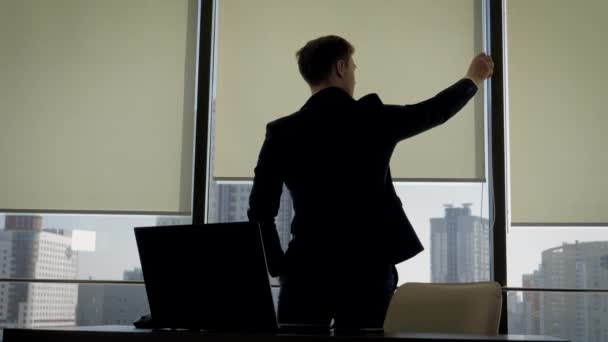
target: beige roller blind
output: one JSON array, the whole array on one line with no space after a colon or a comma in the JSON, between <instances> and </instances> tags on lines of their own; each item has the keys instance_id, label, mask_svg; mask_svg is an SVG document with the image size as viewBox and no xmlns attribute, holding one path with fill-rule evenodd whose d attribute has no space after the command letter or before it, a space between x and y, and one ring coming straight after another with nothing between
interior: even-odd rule
<instances>
[{"instance_id":1,"label":"beige roller blind","mask_svg":"<svg viewBox=\"0 0 608 342\"><path fill-rule=\"evenodd\" d=\"M295 52L308 41L323 35L336 34L347 38L356 48L354 58L357 65L355 99L372 92L378 93L385 103L398 104L415 103L429 98L464 76L471 58L481 50L481 2L472 0L293 0L219 0L219 8L214 157L214 179L251 179L267 122L298 110L311 94L298 72ZM480 95L447 124L399 144L391 165L393 177L399 179L483 180L484 175L483 99Z\"/></svg>"},{"instance_id":2,"label":"beige roller blind","mask_svg":"<svg viewBox=\"0 0 608 342\"><path fill-rule=\"evenodd\" d=\"M608 44L606 39L608 2L604 0L592 0L581 2L562 0L509 0L507 4L510 143L511 167L511 196L512 220L514 224L608 224L608 133L608 112L606 108L606 81L608 77Z\"/></svg>"},{"instance_id":3,"label":"beige roller blind","mask_svg":"<svg viewBox=\"0 0 608 342\"><path fill-rule=\"evenodd\" d=\"M185 213L191 211L192 140L197 16L196 1L179 0L0 0L0 211L19 211Z\"/></svg>"}]
</instances>

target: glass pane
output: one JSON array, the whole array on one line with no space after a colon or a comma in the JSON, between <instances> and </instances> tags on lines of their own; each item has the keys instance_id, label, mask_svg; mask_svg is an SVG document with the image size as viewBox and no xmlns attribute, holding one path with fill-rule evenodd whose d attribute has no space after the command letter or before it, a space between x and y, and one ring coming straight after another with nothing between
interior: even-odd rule
<instances>
[{"instance_id":1,"label":"glass pane","mask_svg":"<svg viewBox=\"0 0 608 342\"><path fill-rule=\"evenodd\" d=\"M507 235L508 286L513 287L538 288L569 288L608 289L608 227L603 228L573 227L513 227Z\"/></svg>"},{"instance_id":2,"label":"glass pane","mask_svg":"<svg viewBox=\"0 0 608 342\"><path fill-rule=\"evenodd\" d=\"M252 187L251 182L233 183L224 183L212 182L209 191L208 218L208 223L216 223L248 221L247 211L249 206L249 197ZM281 196L279 213L275 219L276 226L278 230L282 248L286 250L291 237L290 227L292 219L294 215L292 201L286 188L284 188Z\"/></svg>"},{"instance_id":3,"label":"glass pane","mask_svg":"<svg viewBox=\"0 0 608 342\"><path fill-rule=\"evenodd\" d=\"M144 285L59 284L39 283L5 283L0 283L0 328L37 328L55 326L97 325L129 325L140 316L150 312Z\"/></svg>"},{"instance_id":4,"label":"glass pane","mask_svg":"<svg viewBox=\"0 0 608 342\"><path fill-rule=\"evenodd\" d=\"M490 233L488 221L488 204L485 184L441 183L396 183L396 190L402 201L409 218L425 248L423 252L411 259L398 265L400 284L407 282L465 282L491 280L490 269L491 258L490 243ZM213 182L210 188L209 209L209 222L222 222L247 221L248 200L251 189L251 183L221 183ZM283 248L286 249L291 238L290 226L294 213L291 198L285 188L281 200L281 207L276 222ZM274 284L279 285L275 279Z\"/></svg>"},{"instance_id":5,"label":"glass pane","mask_svg":"<svg viewBox=\"0 0 608 342\"><path fill-rule=\"evenodd\" d=\"M52 326L129 325L141 316L150 313L145 285L65 284L16 283L8 283L2 282L0 286L0 342L2 338L2 329L7 328L38 328ZM142 280L141 271L135 270L130 280ZM272 291L276 311L276 305L278 297L278 287Z\"/></svg>"},{"instance_id":6,"label":"glass pane","mask_svg":"<svg viewBox=\"0 0 608 342\"><path fill-rule=\"evenodd\" d=\"M508 293L508 318L510 334L540 334L564 338L576 342L608 342L608 293L578 293L517 291Z\"/></svg>"},{"instance_id":7,"label":"glass pane","mask_svg":"<svg viewBox=\"0 0 608 342\"><path fill-rule=\"evenodd\" d=\"M425 248L423 252L413 258L398 265L399 283L410 282L463 282L484 281L492 279L490 272L491 256L490 244L491 238L488 219L488 204L485 184L428 183L414 184L399 183L396 187L397 192L401 199L406 213Z\"/></svg>"},{"instance_id":8,"label":"glass pane","mask_svg":"<svg viewBox=\"0 0 608 342\"><path fill-rule=\"evenodd\" d=\"M208 217L208 223L214 223L237 222L248 221L247 211L249 206L248 200L252 187L251 182L231 183L225 183L211 182L209 190ZM275 219L276 226L279 236L282 248L286 250L292 237L290 227L294 212L291 198L287 190L284 187L281 197L279 213ZM279 286L279 282L278 278L271 278L271 285L274 287Z\"/></svg>"},{"instance_id":9,"label":"glass pane","mask_svg":"<svg viewBox=\"0 0 608 342\"><path fill-rule=\"evenodd\" d=\"M76 325L82 326L87 325L131 325L133 321L139 318L143 315L149 313L149 307L146 293L145 286L141 285L108 285L86 284L78 284L78 298L76 310ZM142 280L140 271L140 276L138 280Z\"/></svg>"},{"instance_id":10,"label":"glass pane","mask_svg":"<svg viewBox=\"0 0 608 342\"><path fill-rule=\"evenodd\" d=\"M180 224L191 223L191 217L121 216L99 215L18 215L6 214L0 216L0 270L3 278L70 279L123 280L127 271L141 267L133 231L133 227Z\"/></svg>"}]
</instances>

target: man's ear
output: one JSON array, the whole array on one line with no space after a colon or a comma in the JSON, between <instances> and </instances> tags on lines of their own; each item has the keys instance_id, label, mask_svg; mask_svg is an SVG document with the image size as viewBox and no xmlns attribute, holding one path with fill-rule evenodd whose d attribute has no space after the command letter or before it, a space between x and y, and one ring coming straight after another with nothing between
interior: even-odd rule
<instances>
[{"instance_id":1,"label":"man's ear","mask_svg":"<svg viewBox=\"0 0 608 342\"><path fill-rule=\"evenodd\" d=\"M347 66L346 67L346 62L343 60L341 59L336 62L336 74L337 74L339 78L343 78L345 74Z\"/></svg>"}]
</instances>

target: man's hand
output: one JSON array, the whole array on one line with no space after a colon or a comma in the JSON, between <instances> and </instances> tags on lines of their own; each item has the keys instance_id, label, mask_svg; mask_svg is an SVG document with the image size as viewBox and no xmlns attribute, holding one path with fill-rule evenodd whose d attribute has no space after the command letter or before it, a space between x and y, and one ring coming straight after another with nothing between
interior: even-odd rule
<instances>
[{"instance_id":1,"label":"man's hand","mask_svg":"<svg viewBox=\"0 0 608 342\"><path fill-rule=\"evenodd\" d=\"M491 57L484 53L480 53L480 54L473 58L465 77L470 79L479 87L484 80L492 76L494 67L494 63Z\"/></svg>"}]
</instances>

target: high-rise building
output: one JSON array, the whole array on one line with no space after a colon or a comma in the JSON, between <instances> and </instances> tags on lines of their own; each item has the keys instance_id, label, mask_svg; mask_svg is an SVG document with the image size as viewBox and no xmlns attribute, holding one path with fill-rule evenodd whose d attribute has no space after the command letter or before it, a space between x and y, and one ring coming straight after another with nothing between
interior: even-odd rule
<instances>
[{"instance_id":1,"label":"high-rise building","mask_svg":"<svg viewBox=\"0 0 608 342\"><path fill-rule=\"evenodd\" d=\"M605 296L595 293L579 293L575 294L554 292L547 292L542 294L530 295L523 300L528 302L526 308L530 307L530 312L526 312L531 323L526 332L533 333L541 333L568 338L575 342L608 342L608 302ZM548 249L542 252L542 265L534 273L523 276L523 287L563 288L584 288L588 289L608 287L608 241L585 242L565 243L561 246Z\"/></svg>"},{"instance_id":2,"label":"high-rise building","mask_svg":"<svg viewBox=\"0 0 608 342\"><path fill-rule=\"evenodd\" d=\"M78 255L72 249L71 231L60 229L42 229L42 218L38 216L5 216L5 230L0 236L0 252L2 256L0 269L9 277L31 279L41 278L52 279L75 279L77 275ZM5 302L0 307L0 322L6 326L15 326L29 328L52 326L70 326L75 324L75 313L77 294L77 286L72 284L22 283L11 283L0 287L1 298L0 303Z\"/></svg>"},{"instance_id":3,"label":"high-rise building","mask_svg":"<svg viewBox=\"0 0 608 342\"><path fill-rule=\"evenodd\" d=\"M116 285L80 284L79 287L77 313L76 311L77 323L80 326L95 325L128 325L143 315L149 313L149 307L144 285ZM140 268L136 268L132 270L125 270L123 274L123 280L130 281L134 281L143 280L143 275Z\"/></svg>"},{"instance_id":4,"label":"high-rise building","mask_svg":"<svg viewBox=\"0 0 608 342\"><path fill-rule=\"evenodd\" d=\"M522 297L523 297L522 308L524 317L523 320L523 328L522 332L526 332L529 334L542 334L544 331L544 322L542 319L542 310L544 297L542 293L533 291L524 291ZM525 288L542 288L544 283L542 269L542 265L539 265L539 269L534 271L532 274L526 274L522 275L522 286Z\"/></svg>"},{"instance_id":5,"label":"high-rise building","mask_svg":"<svg viewBox=\"0 0 608 342\"><path fill-rule=\"evenodd\" d=\"M123 273L123 280L128 281L144 281L142 269L137 267L132 270L125 270Z\"/></svg>"},{"instance_id":6,"label":"high-rise building","mask_svg":"<svg viewBox=\"0 0 608 342\"><path fill-rule=\"evenodd\" d=\"M507 292L508 323L508 328L509 332L520 332L524 330L524 320L525 318L524 313L523 302L519 292Z\"/></svg>"},{"instance_id":7,"label":"high-rise building","mask_svg":"<svg viewBox=\"0 0 608 342\"><path fill-rule=\"evenodd\" d=\"M252 188L252 184L228 184L214 183L210 188L209 222L213 223L226 222L248 221L247 211L249 207L249 196ZM283 191L280 201L280 209L275 221L282 247L285 250L291 238L291 234L290 227L293 216L293 208L292 201L287 189L283 187Z\"/></svg>"},{"instance_id":8,"label":"high-rise building","mask_svg":"<svg viewBox=\"0 0 608 342\"><path fill-rule=\"evenodd\" d=\"M471 214L470 204L466 204L461 207L445 206L445 218L431 218L431 282L468 282L490 280L490 240L488 220Z\"/></svg>"},{"instance_id":9,"label":"high-rise building","mask_svg":"<svg viewBox=\"0 0 608 342\"><path fill-rule=\"evenodd\" d=\"M159 216L156 220L156 225L159 226L185 225L192 224L192 220L191 217L187 216Z\"/></svg>"},{"instance_id":10,"label":"high-rise building","mask_svg":"<svg viewBox=\"0 0 608 342\"><path fill-rule=\"evenodd\" d=\"M14 266L14 263L12 255L12 248L11 233L4 231L0 231L0 277L5 278L10 278L12 274L12 270ZM0 283L0 322L9 322L9 295L10 283Z\"/></svg>"}]
</instances>

